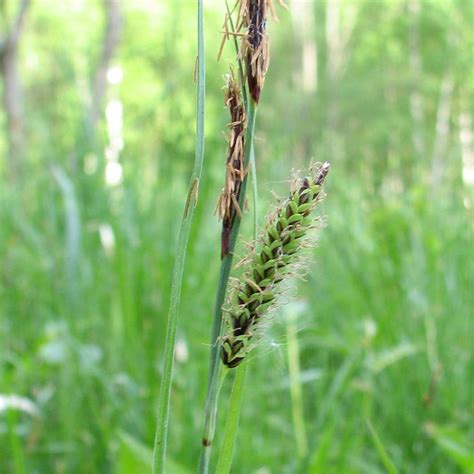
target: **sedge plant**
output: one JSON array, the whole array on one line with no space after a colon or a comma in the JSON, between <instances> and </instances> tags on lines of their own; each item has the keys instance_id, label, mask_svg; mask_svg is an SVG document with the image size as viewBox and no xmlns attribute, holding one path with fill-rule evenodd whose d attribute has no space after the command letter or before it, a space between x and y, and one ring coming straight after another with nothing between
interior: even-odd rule
<instances>
[{"instance_id":1,"label":"sedge plant","mask_svg":"<svg viewBox=\"0 0 474 474\"><path fill-rule=\"evenodd\" d=\"M199 472L208 473L217 413L218 389L225 373L221 372L219 360L219 341L223 328L222 307L224 303L236 244L246 197L250 159L253 153L253 146L257 109L269 62L269 46L266 26L268 11L273 11L272 0L237 0L233 11L227 13L224 32L224 40L233 37L236 46L235 37L241 38L240 47L236 45L238 60L240 84L244 106L244 119L239 119L239 125L245 126L245 131L235 135L241 137L241 163L236 161L232 148L234 144L230 136L227 164L226 183L219 205L223 222L221 249L221 266L215 299L213 325L211 335L211 346L208 391L206 401L205 416ZM236 102L227 100L232 119ZM232 12L236 11L237 20L233 22ZM234 169L229 174L229 166ZM254 197L256 192L254 179ZM229 86L228 94L232 92ZM229 177L232 183L229 187ZM227 27L229 23L231 32Z\"/></svg>"},{"instance_id":2,"label":"sedge plant","mask_svg":"<svg viewBox=\"0 0 474 474\"><path fill-rule=\"evenodd\" d=\"M248 170L251 166L255 176L255 162L253 150L256 112L269 63L269 44L267 30L267 13L271 12L275 16L271 0L238 0L234 9L237 13L237 21L233 21L232 12L228 11L224 25L224 39L233 36L237 51L240 83L236 81L233 69L231 67L226 90L226 102L231 118L226 165L225 185L218 203L218 213L222 220L221 256L222 262L214 310L214 319L211 340L211 356L203 438L199 472L208 473L216 423L219 389L228 370L237 367L225 429L226 433L215 472L229 472L236 437L246 370L245 358L262 317L276 301L276 286L292 268L311 223L309 215L321 197L320 190L329 168L327 163L319 167L315 175L307 178L293 191L290 198L278 215L278 222L270 223L265 235L261 240L262 248L259 254L253 258L253 266L244 277L243 288L237 291L235 311L229 311L230 317L223 321L223 306L227 295L232 292L229 285L229 279L235 246L245 203ZM236 37L241 37L241 46L237 46ZM254 177L254 198L256 195L256 178ZM223 364L219 364L219 353Z\"/></svg>"},{"instance_id":3,"label":"sedge plant","mask_svg":"<svg viewBox=\"0 0 474 474\"><path fill-rule=\"evenodd\" d=\"M319 167L313 175L302 180L291 193L289 198L269 221L262 237L256 241L255 253L248 257L249 267L236 287L229 284L234 252L245 207L249 168L254 172L254 198L256 194L255 165L253 147L257 109L269 62L269 44L266 26L268 11L274 14L271 0L238 0L234 9L236 20L228 9L224 34L226 38L233 37L237 52L238 78L231 66L226 90L225 101L231 118L227 152L225 185L218 203L218 213L222 221L221 244L221 267L216 296L212 331L209 379L199 473L208 473L216 422L219 389L228 370L237 368L225 430L226 436L217 464L217 472L229 472L236 436L245 377L246 357L260 328L262 320L277 300L277 286L292 269L311 225L310 214L322 196L320 190L329 168L327 163ZM178 250L173 273L165 351L163 375L160 392L153 461L153 473L165 473L166 446L173 364L183 271L187 244L204 159L204 97L205 87L204 42L202 0L198 0L198 79L196 156L178 240ZM232 309L227 309L225 320L223 308L226 301Z\"/></svg>"}]
</instances>

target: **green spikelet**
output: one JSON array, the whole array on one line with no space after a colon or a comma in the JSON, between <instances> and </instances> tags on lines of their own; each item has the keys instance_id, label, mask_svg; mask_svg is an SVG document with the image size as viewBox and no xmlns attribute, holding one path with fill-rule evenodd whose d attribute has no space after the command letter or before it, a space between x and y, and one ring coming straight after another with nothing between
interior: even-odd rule
<instances>
[{"instance_id":1,"label":"green spikelet","mask_svg":"<svg viewBox=\"0 0 474 474\"><path fill-rule=\"evenodd\" d=\"M253 251L247 269L239 282L237 287L231 297L231 308L229 312L228 327L223 339L221 355L224 365L230 368L238 366L246 356L249 349L249 345L261 318L275 302L277 293L277 285L285 278L292 266L296 261L298 253L301 249L304 239L313 222L310 215L322 197L321 189L329 169L329 162L325 163L317 167L312 177L307 177L299 181L287 200L280 206L270 219L264 234L260 239L258 248Z\"/></svg>"}]
</instances>

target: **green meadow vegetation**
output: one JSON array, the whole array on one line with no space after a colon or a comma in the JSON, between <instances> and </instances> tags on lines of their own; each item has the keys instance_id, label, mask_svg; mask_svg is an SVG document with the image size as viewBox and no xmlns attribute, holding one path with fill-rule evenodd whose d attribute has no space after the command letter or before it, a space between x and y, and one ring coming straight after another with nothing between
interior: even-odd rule
<instances>
[{"instance_id":1,"label":"green meadow vegetation","mask_svg":"<svg viewBox=\"0 0 474 474\"><path fill-rule=\"evenodd\" d=\"M151 473L173 273L184 206L193 207L182 283L168 421L166 468L167 474L197 473L202 444L215 297L221 262L221 227L216 208L225 181L229 116L224 101L225 76L237 57L232 39L227 41L218 62L227 2L218 0L203 1L205 68L204 160L198 193L187 200L196 147L197 54L198 0L0 0L0 341L0 474ZM269 16L270 64L258 107L254 144L258 192L254 195L250 176L247 211L243 215L234 263L246 255L254 234L254 211L259 229L264 228L267 213L287 198L296 170L306 174L311 162L331 163L317 212L324 224L315 233L318 244L305 249L306 273L283 284L284 303L272 313L256 348L247 355L232 474L435 474L474 473L474 297L474 143L473 6L469 0L343 0L287 1L288 9L273 1L279 22ZM210 472L228 472L217 458L225 451L226 415L234 412L231 375L222 384Z\"/></svg>"}]
</instances>

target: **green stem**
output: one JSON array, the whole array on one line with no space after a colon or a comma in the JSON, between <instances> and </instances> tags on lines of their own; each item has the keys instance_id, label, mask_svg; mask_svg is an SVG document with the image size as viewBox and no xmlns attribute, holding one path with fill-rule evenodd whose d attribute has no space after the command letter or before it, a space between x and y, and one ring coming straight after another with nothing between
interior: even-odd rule
<instances>
[{"instance_id":1,"label":"green stem","mask_svg":"<svg viewBox=\"0 0 474 474\"><path fill-rule=\"evenodd\" d=\"M219 355L220 347L219 340L222 330L222 307L224 303L228 281L232 264L234 251L240 227L241 220L237 214L230 235L229 253L222 259L214 309L214 315L211 338L210 372L205 414L205 428L202 442L203 446L202 448L199 469L199 474L207 474L209 469L210 458L214 434L214 429L209 430L209 427L213 428L216 426L210 420L216 417L218 397L217 398L218 383L218 379L217 375L219 371L220 359ZM256 116L256 105L250 100L248 104L247 119L248 117L248 126L245 139L245 161L244 165L248 166L249 160L251 153L254 136ZM244 210L246 191L248 179L247 178L242 182L241 192L239 198L239 207Z\"/></svg>"},{"instance_id":2,"label":"green stem","mask_svg":"<svg viewBox=\"0 0 474 474\"><path fill-rule=\"evenodd\" d=\"M238 430L241 408L243 397L243 390L247 367L248 362L246 361L236 369L236 373L233 382L231 397L229 404L229 409L226 416L226 420L223 445L221 448L216 469L216 473L229 473L230 471ZM258 218L257 205L258 201L257 196L257 178L255 162L254 143L252 142L251 147L250 162L251 168L253 203L253 213L254 223L253 235L255 241L257 238Z\"/></svg>"},{"instance_id":3,"label":"green stem","mask_svg":"<svg viewBox=\"0 0 474 474\"><path fill-rule=\"evenodd\" d=\"M287 342L290 383L290 389L292 409L293 426L298 457L303 458L307 455L308 449L308 443L304 418L304 414L302 390L300 379L300 372L299 355L298 340L296 336L296 331L295 314L290 311L287 316Z\"/></svg>"},{"instance_id":4,"label":"green stem","mask_svg":"<svg viewBox=\"0 0 474 474\"><path fill-rule=\"evenodd\" d=\"M215 304L214 311L214 319L211 340L211 359L212 367L219 359L219 348L217 342L222 330L222 307L224 303L228 280L231 268L235 246L240 228L241 220L237 214L236 216L230 237L229 253L223 260L221 266L221 270ZM253 145L256 117L256 107L253 101L249 101L248 121L249 125L246 133L245 160L244 166L248 166L250 156ZM239 200L239 205L242 210L245 206L246 193L248 178L246 177L242 184Z\"/></svg>"},{"instance_id":5,"label":"green stem","mask_svg":"<svg viewBox=\"0 0 474 474\"><path fill-rule=\"evenodd\" d=\"M254 149L254 144L252 141L251 150L250 160L251 170L252 183L253 211L253 225L254 223L253 230L253 237L255 241L258 236L258 211L257 207L258 203L258 187L256 167L256 163Z\"/></svg>"},{"instance_id":6,"label":"green stem","mask_svg":"<svg viewBox=\"0 0 474 474\"><path fill-rule=\"evenodd\" d=\"M7 419L7 432L9 436L10 445L13 463L15 467L15 473L22 474L26 474L25 458L23 450L21 441L17 432L18 420L18 415L17 411L13 408L7 409L6 417Z\"/></svg>"},{"instance_id":7,"label":"green stem","mask_svg":"<svg viewBox=\"0 0 474 474\"><path fill-rule=\"evenodd\" d=\"M207 473L209 469L211 454L213 437L214 437L217 415L217 410L219 394L225 377L229 370L221 364L217 364L211 376L211 386L216 388L212 390L206 404L206 416L203 433L202 448L199 469L199 473L203 472Z\"/></svg>"},{"instance_id":8,"label":"green stem","mask_svg":"<svg viewBox=\"0 0 474 474\"><path fill-rule=\"evenodd\" d=\"M371 435L373 442L380 457L380 459L384 466L388 474L398 474L398 470L390 457L383 443L378 434L369 420L366 420L367 425Z\"/></svg>"},{"instance_id":9,"label":"green stem","mask_svg":"<svg viewBox=\"0 0 474 474\"><path fill-rule=\"evenodd\" d=\"M203 0L198 0L198 69L197 92L196 141L195 158L193 170L191 176L187 200L183 214L178 240L177 253L173 271L164 355L164 365L159 397L158 414L153 456L153 474L161 474L165 472L166 445L168 425L171 388L178 317L179 313L184 265L190 229L195 208L199 183L201 177L204 158L204 117L205 95L205 66L204 45Z\"/></svg>"},{"instance_id":10,"label":"green stem","mask_svg":"<svg viewBox=\"0 0 474 474\"><path fill-rule=\"evenodd\" d=\"M231 394L226 420L223 441L216 468L216 474L228 474L230 471L234 450L235 443L237 436L239 421L246 373L248 363L245 361L237 367Z\"/></svg>"}]
</instances>

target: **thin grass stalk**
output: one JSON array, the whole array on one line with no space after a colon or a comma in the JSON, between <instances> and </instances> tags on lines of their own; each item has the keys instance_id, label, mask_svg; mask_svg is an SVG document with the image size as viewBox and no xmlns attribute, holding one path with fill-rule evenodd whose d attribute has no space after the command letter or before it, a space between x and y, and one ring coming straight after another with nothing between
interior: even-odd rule
<instances>
[{"instance_id":1,"label":"thin grass stalk","mask_svg":"<svg viewBox=\"0 0 474 474\"><path fill-rule=\"evenodd\" d=\"M238 430L245 383L246 371L247 371L248 361L247 361L237 368L233 381L231 393L224 431L223 440L223 444L220 451L216 468L217 474L230 472ZM254 142L251 146L250 162L251 169L253 204L253 232L254 240L257 240L258 218L258 212L257 208L258 198L258 188L255 157L254 150ZM227 369L222 369L222 364L218 364L222 371Z\"/></svg>"},{"instance_id":2,"label":"thin grass stalk","mask_svg":"<svg viewBox=\"0 0 474 474\"><path fill-rule=\"evenodd\" d=\"M189 189L181 223L178 240L177 253L173 271L165 346L163 374L160 391L153 457L153 474L161 474L165 472L165 465L170 399L178 318L179 314L182 283L185 259L189 235L195 207L197 203L197 196L204 158L204 120L205 98L205 66L204 45L203 0L198 0L197 4L198 16L197 24L198 36L197 110L196 121L196 138L195 159L190 181Z\"/></svg>"},{"instance_id":3,"label":"thin grass stalk","mask_svg":"<svg viewBox=\"0 0 474 474\"><path fill-rule=\"evenodd\" d=\"M215 423L217 412L219 377L219 373L222 369L220 362L220 346L219 341L223 327L222 307L224 303L233 259L235 246L240 228L241 218L237 215L234 221L229 240L229 251L222 260L215 301L213 323L211 337L210 366L209 372L210 374L206 403L204 429L202 440L202 447L199 468L199 474L207 474L209 470L210 459L215 429ZM248 108L247 115L248 125L245 140L245 160L244 165L247 166L248 164L254 137L256 118L256 106L252 101L248 101ZM239 206L243 209L244 207L248 178L247 176L242 183L239 199Z\"/></svg>"},{"instance_id":4,"label":"thin grass stalk","mask_svg":"<svg viewBox=\"0 0 474 474\"><path fill-rule=\"evenodd\" d=\"M321 440L319 435L323 430L323 428L330 412L354 371L360 362L361 358L361 351L357 349L348 355L343 364L340 366L332 380L329 388L324 398L320 403L317 417L311 428L309 436L310 444L307 455L298 465L296 472L315 472L313 463L318 453L317 445Z\"/></svg>"},{"instance_id":5,"label":"thin grass stalk","mask_svg":"<svg viewBox=\"0 0 474 474\"><path fill-rule=\"evenodd\" d=\"M216 470L217 473L229 472L231 467L235 445L237 437L240 418L241 407L243 398L243 389L245 385L245 380L248 362L244 362L237 370L233 380L230 403L230 408L227 413L224 434L224 442L219 454ZM251 143L250 160L250 171L252 182L253 212L253 237L256 241L258 230L258 186L254 144L253 139ZM247 89L242 61L239 57L239 47L236 36L233 36L233 43L238 60L239 74L245 108L248 111L248 98ZM232 15L227 0L226 3L227 14L232 31L235 31Z\"/></svg>"},{"instance_id":6,"label":"thin grass stalk","mask_svg":"<svg viewBox=\"0 0 474 474\"><path fill-rule=\"evenodd\" d=\"M251 168L252 187L253 207L253 227L254 241L257 237L258 231L258 211L257 207L258 201L258 185L256 168L256 164L254 147L254 143L252 143L251 146L250 162Z\"/></svg>"},{"instance_id":7,"label":"thin grass stalk","mask_svg":"<svg viewBox=\"0 0 474 474\"><path fill-rule=\"evenodd\" d=\"M233 383L226 420L223 438L223 444L220 451L216 468L216 474L228 474L231 468L233 455L238 431L243 395L245 384L245 380L248 363L247 360L237 368Z\"/></svg>"},{"instance_id":8,"label":"thin grass stalk","mask_svg":"<svg viewBox=\"0 0 474 474\"><path fill-rule=\"evenodd\" d=\"M27 474L25 459L25 454L22 445L22 441L16 429L18 425L18 414L14 409L7 410L6 416L7 426L7 430L9 443L13 464L15 468L15 473L22 474Z\"/></svg>"},{"instance_id":9,"label":"thin grass stalk","mask_svg":"<svg viewBox=\"0 0 474 474\"><path fill-rule=\"evenodd\" d=\"M226 473L230 472L238 430L242 403L248 360L237 368L233 381L231 396L229 403L229 409L227 413L222 446L219 455L216 469L216 473ZM257 202L258 196L257 192L258 188L255 162L254 145L252 142L250 160L251 168L253 203L253 208L254 226L253 230L254 240L257 240L258 218ZM223 367L220 363L218 367ZM220 370L226 370L221 368Z\"/></svg>"},{"instance_id":10,"label":"thin grass stalk","mask_svg":"<svg viewBox=\"0 0 474 474\"><path fill-rule=\"evenodd\" d=\"M381 461L388 474L398 474L398 470L390 457L382 441L377 432L369 420L366 420L367 425L372 439Z\"/></svg>"},{"instance_id":11,"label":"thin grass stalk","mask_svg":"<svg viewBox=\"0 0 474 474\"><path fill-rule=\"evenodd\" d=\"M303 397L301 381L301 375L299 359L299 347L298 340L296 336L296 329L295 314L291 309L287 315L287 348L290 384L290 390L292 409L293 426L297 453L299 458L303 458L307 455L308 449L308 442L306 428L304 418L304 412Z\"/></svg>"},{"instance_id":12,"label":"thin grass stalk","mask_svg":"<svg viewBox=\"0 0 474 474\"><path fill-rule=\"evenodd\" d=\"M249 36L242 45L241 51L234 35L234 42L239 64L239 69L247 117L247 127L245 137L244 168L251 164L250 168L253 175L254 214L254 234L257 230L257 186L255 160L253 147L257 106L268 62L268 46L266 32L265 3L251 3L249 12L244 24ZM222 307L224 303L233 259L233 254L240 227L241 217L237 214L232 223L228 240L225 244L215 303L211 343L210 375L205 414L205 427L202 442L202 447L199 471L202 474L208 473L214 434L218 403L217 390L218 375L221 369L219 361L220 346L219 342L223 329ZM240 186L238 201L239 208L244 210L247 184L247 174ZM232 21L232 14L226 1L227 14L233 31L236 31ZM244 3L238 2L240 20L242 12L245 10ZM245 59L246 65L245 70L248 81L245 81L242 63ZM238 401L240 407L242 394L240 393ZM254 20L258 23L255 30ZM245 82L249 90L247 95ZM242 28L243 22L236 29ZM236 426L234 436L236 436Z\"/></svg>"},{"instance_id":13,"label":"thin grass stalk","mask_svg":"<svg viewBox=\"0 0 474 474\"><path fill-rule=\"evenodd\" d=\"M208 397L206 401L205 414L205 422L204 424L202 448L199 466L199 473L208 473L210 464L212 449L212 443L215 431L219 394L225 378L228 372L220 363L215 367L213 367L213 371L211 375L209 387L213 389L208 391Z\"/></svg>"}]
</instances>

